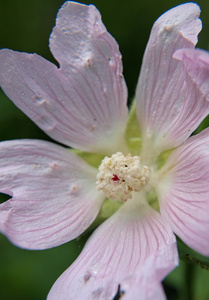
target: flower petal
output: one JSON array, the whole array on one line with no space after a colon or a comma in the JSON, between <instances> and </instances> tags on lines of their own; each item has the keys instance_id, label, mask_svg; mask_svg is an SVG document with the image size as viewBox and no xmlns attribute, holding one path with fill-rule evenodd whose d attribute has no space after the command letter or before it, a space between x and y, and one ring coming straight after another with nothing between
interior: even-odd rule
<instances>
[{"instance_id":1,"label":"flower petal","mask_svg":"<svg viewBox=\"0 0 209 300\"><path fill-rule=\"evenodd\" d=\"M60 63L59 69L53 64L35 54L19 53L4 49L0 52L0 66L1 70L0 83L4 91L21 110L25 113L42 129L52 138L66 145L90 152L112 153L118 150L125 128L128 110L126 105L127 97L127 88L122 73L121 55L115 40L106 30L101 20L101 16L95 7L68 1L63 5L58 14L56 24L50 37L50 47L55 57Z\"/></svg>"},{"instance_id":2,"label":"flower petal","mask_svg":"<svg viewBox=\"0 0 209 300\"><path fill-rule=\"evenodd\" d=\"M59 245L73 239L78 236L92 223L101 207L104 197L97 191L95 186L96 176L96 170L74 154L68 150L54 144L48 142L35 140L18 140L14 141L0 142L0 191L13 197L0 205L0 230L15 244L21 247L31 249L44 249Z\"/></svg>"},{"instance_id":3,"label":"flower petal","mask_svg":"<svg viewBox=\"0 0 209 300\"><path fill-rule=\"evenodd\" d=\"M162 177L162 179L158 187L158 194L160 202L161 213L171 225L174 232L190 247L204 255L209 255L209 219L208 215L209 209L209 154L209 129L206 129L199 134L191 137L181 146L172 152L166 163L160 172Z\"/></svg>"},{"instance_id":4,"label":"flower petal","mask_svg":"<svg viewBox=\"0 0 209 300\"><path fill-rule=\"evenodd\" d=\"M175 123L172 124L166 137L166 138L176 142L175 143L176 145L180 144L189 137L194 130L198 127L201 122L209 113L209 53L205 51L193 49L181 49L174 52L174 57L182 61L183 66L187 85L187 93L185 99L185 101L180 113L175 120Z\"/></svg>"},{"instance_id":5,"label":"flower petal","mask_svg":"<svg viewBox=\"0 0 209 300\"><path fill-rule=\"evenodd\" d=\"M125 300L133 300L137 299L144 300L166 300L166 297L161 284L159 283L154 280L150 281L147 281L146 284L139 282L132 287L128 293L124 295L122 299Z\"/></svg>"},{"instance_id":6,"label":"flower petal","mask_svg":"<svg viewBox=\"0 0 209 300\"><path fill-rule=\"evenodd\" d=\"M154 260L154 257L150 257L140 270L135 278L136 280L132 282L132 286L130 286L128 293L124 294L122 299L125 300L133 300L137 299L144 300L166 300L166 298L162 285L156 277L156 276L155 272L153 275L153 269L157 268L156 267L156 260Z\"/></svg>"},{"instance_id":7,"label":"flower petal","mask_svg":"<svg viewBox=\"0 0 209 300\"><path fill-rule=\"evenodd\" d=\"M55 283L48 296L48 300L59 299L75 299L99 299L112 300L117 292L119 285L122 292L128 293L134 282L138 282L137 278L141 273L146 262L152 257L155 262L152 271L156 276L159 281L176 266L178 262L175 238L168 224L162 219L160 215L147 204L144 195L139 193L136 197L128 201L111 217L100 226L89 239L81 254L68 270L67 269ZM137 198L141 195L141 199Z\"/></svg>"},{"instance_id":8,"label":"flower petal","mask_svg":"<svg viewBox=\"0 0 209 300\"><path fill-rule=\"evenodd\" d=\"M172 56L177 49L184 48L194 48L197 41L197 35L201 29L201 22L199 18L200 11L199 6L194 3L186 3L178 6L170 10L161 16L155 23L152 29L149 41L144 56L136 93L138 117L144 140L144 141L150 149L148 140L152 139L152 146L154 142L156 148L160 151L172 148L180 142L175 139L171 140L169 135L171 130L177 129L178 125L175 121L184 105L186 94L185 75L182 69L181 63Z\"/></svg>"},{"instance_id":9,"label":"flower petal","mask_svg":"<svg viewBox=\"0 0 209 300\"><path fill-rule=\"evenodd\" d=\"M201 95L206 98L206 99L209 103L209 52L203 50L197 49L180 49L175 52L174 55L175 58L181 60L187 77L186 77L188 82L187 83L189 87L188 90L194 90L194 85L199 92L200 90Z\"/></svg>"}]
</instances>

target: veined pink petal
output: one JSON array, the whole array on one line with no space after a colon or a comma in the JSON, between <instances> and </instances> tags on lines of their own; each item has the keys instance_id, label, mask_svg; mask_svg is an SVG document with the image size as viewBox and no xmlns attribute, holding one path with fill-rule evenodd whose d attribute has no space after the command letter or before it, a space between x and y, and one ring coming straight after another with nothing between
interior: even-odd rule
<instances>
[{"instance_id":1,"label":"veined pink petal","mask_svg":"<svg viewBox=\"0 0 209 300\"><path fill-rule=\"evenodd\" d=\"M181 60L187 77L186 77L188 82L187 83L189 87L189 91L190 89L194 90L194 85L204 98L209 102L209 52L203 50L197 49L180 49L175 52L174 55L175 58Z\"/></svg>"},{"instance_id":2,"label":"veined pink petal","mask_svg":"<svg viewBox=\"0 0 209 300\"><path fill-rule=\"evenodd\" d=\"M96 189L95 185L96 177L96 170L70 151L59 146L48 142L35 140L15 140L0 143L0 191L13 197L0 205L0 230L15 244L21 247L31 249L44 249L59 245L73 239L78 236L87 229L95 218L100 208L104 198Z\"/></svg>"},{"instance_id":3,"label":"veined pink petal","mask_svg":"<svg viewBox=\"0 0 209 300\"><path fill-rule=\"evenodd\" d=\"M137 197L127 201L117 212L100 226L93 234L88 241L80 255L70 268L65 271L55 283L48 296L48 300L61 299L65 300L88 299L99 299L112 300L117 292L119 285L122 292L128 293L130 288L138 282L137 278L143 270L145 264L151 257L155 262L152 271L159 281L171 271L176 266L178 262L175 238L168 224L162 219L160 215L147 204L143 194L137 194L143 198Z\"/></svg>"},{"instance_id":4,"label":"veined pink petal","mask_svg":"<svg viewBox=\"0 0 209 300\"><path fill-rule=\"evenodd\" d=\"M156 261L154 257L150 257L140 270L138 272L137 276L135 276L135 282L133 279L131 283L133 285L129 287L129 291L123 295L122 299L125 300L134 300L138 299L143 300L166 300L166 298L162 285L156 277L156 276L155 272L153 275L153 270L155 270L156 266Z\"/></svg>"},{"instance_id":5,"label":"veined pink petal","mask_svg":"<svg viewBox=\"0 0 209 300\"><path fill-rule=\"evenodd\" d=\"M166 297L161 283L160 283L155 280L151 280L146 282L146 285L141 283L142 282L138 282L130 289L131 290L120 299L124 300L166 300Z\"/></svg>"},{"instance_id":6,"label":"veined pink petal","mask_svg":"<svg viewBox=\"0 0 209 300\"><path fill-rule=\"evenodd\" d=\"M162 215L165 217L172 227L173 231L190 247L204 255L209 255L209 220L208 216L209 210L209 141L209 129L206 129L199 134L191 137L181 146L172 152L165 165L160 172L162 177L161 182L157 186L161 210Z\"/></svg>"},{"instance_id":7,"label":"veined pink petal","mask_svg":"<svg viewBox=\"0 0 209 300\"><path fill-rule=\"evenodd\" d=\"M175 131L178 127L178 123L175 123L176 117L180 114L185 101L186 95L185 75L182 69L181 63L172 56L177 49L184 48L194 48L197 41L197 35L201 29L201 22L199 18L200 11L199 6L194 3L186 3L178 6L170 10L161 16L155 23L152 29L149 41L144 56L136 93L138 118L145 144L150 148L149 139L156 149L160 151L171 148L179 144L179 141L169 139L170 130Z\"/></svg>"},{"instance_id":8,"label":"veined pink petal","mask_svg":"<svg viewBox=\"0 0 209 300\"><path fill-rule=\"evenodd\" d=\"M187 83L187 87L184 104L179 114L176 118L174 123L172 123L168 130L168 134L165 133L165 138L168 140L175 141L176 145L181 144L182 141L186 140L191 134L198 126L201 122L209 113L209 53L205 51L201 50L191 49L181 49L174 52L174 57L182 61L183 66Z\"/></svg>"},{"instance_id":9,"label":"veined pink petal","mask_svg":"<svg viewBox=\"0 0 209 300\"><path fill-rule=\"evenodd\" d=\"M0 66L1 70L0 79L1 87L11 100L41 128L52 138L66 145L87 151L94 152L111 153L118 150L125 128L128 110L126 105L127 97L127 88L122 73L121 55L115 40L105 29L98 11L94 6L83 5L69 1L63 5L58 14L56 24L50 37L50 47L55 57L60 64L59 70L55 65L35 54L20 53L4 49L0 52Z\"/></svg>"}]
</instances>

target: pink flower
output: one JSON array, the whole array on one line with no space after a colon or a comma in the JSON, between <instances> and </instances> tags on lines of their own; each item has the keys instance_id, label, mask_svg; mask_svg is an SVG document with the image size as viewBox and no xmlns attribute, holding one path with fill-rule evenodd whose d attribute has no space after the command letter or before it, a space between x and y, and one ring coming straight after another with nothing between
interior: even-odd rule
<instances>
[{"instance_id":1,"label":"pink flower","mask_svg":"<svg viewBox=\"0 0 209 300\"><path fill-rule=\"evenodd\" d=\"M89 227L100 212L110 216L93 233L77 260L57 279L48 296L48 300L57 299L112 299L120 288L124 300L137 299L166 299L160 282L178 263L175 233L189 246L205 255L209 255L209 187L208 183L209 177L209 128L195 136L189 137L209 112L209 56L207 52L194 49L201 26L199 7L193 3L183 4L165 13L154 24L144 57L136 91L136 108L134 104L128 117L126 85L122 73L121 56L116 42L103 25L99 12L92 4L88 6L69 1L64 4L57 15L57 21L50 38L50 49L59 63L60 69L36 54L29 54L3 49L0 53L1 72L0 77L1 87L17 106L51 137L62 144L82 150L73 151L49 142L36 140L23 140L0 142L0 191L12 197L0 205L0 230L15 244L26 249L44 249L60 245L77 237ZM91 160L91 165L83 159ZM97 162L100 158L100 168Z\"/></svg>"}]
</instances>

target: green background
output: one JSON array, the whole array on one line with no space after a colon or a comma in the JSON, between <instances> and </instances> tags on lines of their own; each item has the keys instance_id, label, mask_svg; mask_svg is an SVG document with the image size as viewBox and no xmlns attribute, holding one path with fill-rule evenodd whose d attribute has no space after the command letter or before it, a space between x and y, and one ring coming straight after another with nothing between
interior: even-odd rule
<instances>
[{"instance_id":1,"label":"green background","mask_svg":"<svg viewBox=\"0 0 209 300\"><path fill-rule=\"evenodd\" d=\"M86 237L84 239L71 242L53 249L41 251L28 251L17 248L10 243L4 236L0 235L0 300L38 300L45 299L48 292L53 283L58 277L73 261L81 250ZM115 38L119 44L123 58L124 74L129 90L129 98L133 98L143 54L152 25L159 16L170 8L184 2L173 0L148 0L144 1L138 0L102 0L98 1L83 1L83 3L94 3L102 14L103 21L109 31ZM0 0L0 48L5 48L32 53L37 53L50 60L54 61L48 47L48 38L55 23L56 14L63 1L57 0ZM168 278L165 282L165 289L169 299L186 300L209 300L209 277L206 264L202 270L196 261L196 266L183 256L185 260L181 260L180 265ZM50 139L33 124L22 112L18 110L6 96L0 90L0 140L24 138ZM196 2L201 6L202 12L201 17L203 21L203 30L200 34L198 47L209 50L209 0L200 0ZM179 242L179 248L182 254L192 253L198 259L209 261L208 259L199 256Z\"/></svg>"}]
</instances>

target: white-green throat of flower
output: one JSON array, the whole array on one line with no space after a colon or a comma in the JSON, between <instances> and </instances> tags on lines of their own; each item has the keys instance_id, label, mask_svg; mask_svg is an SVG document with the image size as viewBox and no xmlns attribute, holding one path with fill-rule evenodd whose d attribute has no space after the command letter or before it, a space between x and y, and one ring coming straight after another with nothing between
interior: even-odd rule
<instances>
[{"instance_id":1,"label":"white-green throat of flower","mask_svg":"<svg viewBox=\"0 0 209 300\"><path fill-rule=\"evenodd\" d=\"M132 156L129 154L125 156L120 152L118 152L110 157L106 157L102 160L97 177L97 181L96 183L97 189L103 191L108 198L112 200L119 200L120 202L124 202L132 198L132 192L137 192L141 190L147 183L149 179L149 168L146 166L142 166L140 162L141 160L139 156Z\"/></svg>"}]
</instances>

